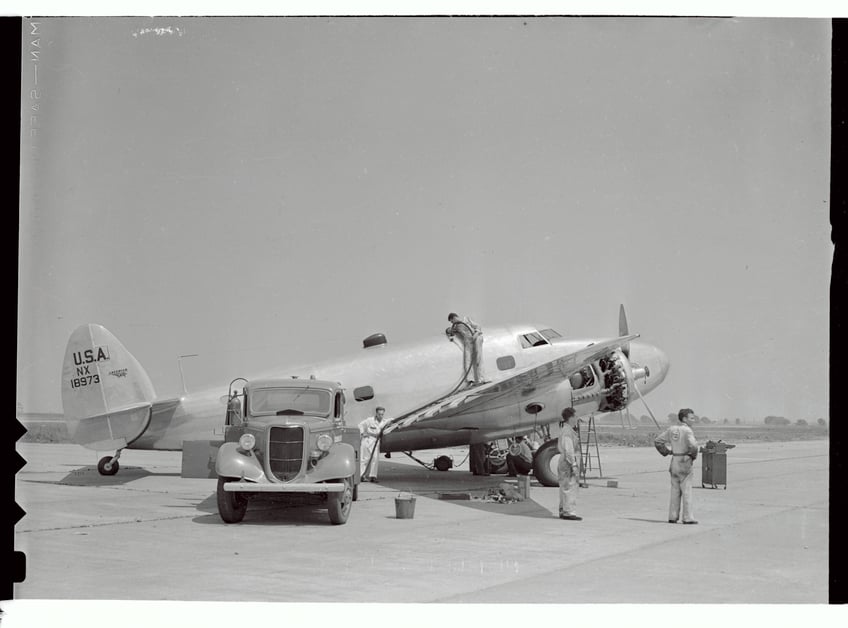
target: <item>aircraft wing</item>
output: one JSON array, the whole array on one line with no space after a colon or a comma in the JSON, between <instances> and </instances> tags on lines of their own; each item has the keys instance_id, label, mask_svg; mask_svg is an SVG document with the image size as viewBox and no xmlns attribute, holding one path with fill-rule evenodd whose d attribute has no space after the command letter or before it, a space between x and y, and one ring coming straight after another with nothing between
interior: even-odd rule
<instances>
[{"instance_id":1,"label":"aircraft wing","mask_svg":"<svg viewBox=\"0 0 848 628\"><path fill-rule=\"evenodd\" d=\"M469 410L484 411L487 406L500 407L520 400L530 394L544 392L559 385L562 381L600 357L638 337L640 334L632 334L589 345L582 349L520 372L507 379L463 390L413 411L397 417L382 430L384 434L429 419L444 418L454 416L460 416Z\"/></svg>"}]
</instances>

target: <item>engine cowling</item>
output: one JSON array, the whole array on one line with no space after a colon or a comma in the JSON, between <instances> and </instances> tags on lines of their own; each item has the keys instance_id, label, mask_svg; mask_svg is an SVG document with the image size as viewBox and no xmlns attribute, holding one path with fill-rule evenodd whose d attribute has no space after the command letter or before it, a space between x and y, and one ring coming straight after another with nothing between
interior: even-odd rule
<instances>
[{"instance_id":1,"label":"engine cowling","mask_svg":"<svg viewBox=\"0 0 848 628\"><path fill-rule=\"evenodd\" d=\"M632 368L626 355L621 350L616 350L599 360L599 365L602 372L603 382L602 398L599 404L599 411L605 412L621 410L626 407L630 399L630 394L633 389L634 384Z\"/></svg>"}]
</instances>

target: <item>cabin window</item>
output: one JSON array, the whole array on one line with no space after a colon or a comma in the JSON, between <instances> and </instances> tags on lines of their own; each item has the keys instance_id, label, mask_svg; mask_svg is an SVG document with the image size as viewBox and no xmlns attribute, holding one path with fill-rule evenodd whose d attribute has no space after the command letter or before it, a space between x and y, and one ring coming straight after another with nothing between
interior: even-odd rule
<instances>
[{"instance_id":1,"label":"cabin window","mask_svg":"<svg viewBox=\"0 0 848 628\"><path fill-rule=\"evenodd\" d=\"M562 338L561 334L560 334L554 330L549 328L550 329L541 330L539 333L546 339L550 342L551 341L556 338Z\"/></svg>"},{"instance_id":2,"label":"cabin window","mask_svg":"<svg viewBox=\"0 0 848 628\"><path fill-rule=\"evenodd\" d=\"M507 370L514 368L516 364L513 356L510 355L497 358L497 365L498 369L502 371Z\"/></svg>"},{"instance_id":3,"label":"cabin window","mask_svg":"<svg viewBox=\"0 0 848 628\"><path fill-rule=\"evenodd\" d=\"M334 410L334 417L338 418L342 417L343 413L343 398L341 393L336 393L335 399Z\"/></svg>"},{"instance_id":4,"label":"cabin window","mask_svg":"<svg viewBox=\"0 0 848 628\"><path fill-rule=\"evenodd\" d=\"M353 389L354 399L359 402L368 400L373 399L374 395L373 387L369 386L364 386Z\"/></svg>"},{"instance_id":5,"label":"cabin window","mask_svg":"<svg viewBox=\"0 0 848 628\"><path fill-rule=\"evenodd\" d=\"M520 335L519 340L522 348L527 348L546 345L550 344L542 335L537 332L531 332L531 333Z\"/></svg>"}]
</instances>

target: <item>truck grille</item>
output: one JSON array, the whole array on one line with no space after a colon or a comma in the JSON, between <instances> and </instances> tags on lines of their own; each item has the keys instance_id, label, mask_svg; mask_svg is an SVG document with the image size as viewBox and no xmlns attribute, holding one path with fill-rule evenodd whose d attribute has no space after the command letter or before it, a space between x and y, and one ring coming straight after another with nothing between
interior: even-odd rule
<instances>
[{"instance_id":1,"label":"truck grille","mask_svg":"<svg viewBox=\"0 0 848 628\"><path fill-rule=\"evenodd\" d=\"M290 427L275 427L270 428L268 443L268 465L271 472L276 478L282 481L287 481L292 479L300 473L302 467L304 444L304 429L298 426Z\"/></svg>"}]
</instances>

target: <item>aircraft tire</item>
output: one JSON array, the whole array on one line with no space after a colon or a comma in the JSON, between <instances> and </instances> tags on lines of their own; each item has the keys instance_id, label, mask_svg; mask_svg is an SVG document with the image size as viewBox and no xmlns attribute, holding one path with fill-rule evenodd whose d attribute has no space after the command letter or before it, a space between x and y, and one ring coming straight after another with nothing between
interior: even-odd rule
<instances>
[{"instance_id":1,"label":"aircraft tire","mask_svg":"<svg viewBox=\"0 0 848 628\"><path fill-rule=\"evenodd\" d=\"M359 483L354 483L353 489L352 492L352 501L358 501L359 485Z\"/></svg>"},{"instance_id":2,"label":"aircraft tire","mask_svg":"<svg viewBox=\"0 0 848 628\"><path fill-rule=\"evenodd\" d=\"M98 471L101 475L108 476L114 475L118 472L119 468L119 464L116 459L110 466L109 463L112 459L112 456L105 456L99 460L97 467Z\"/></svg>"},{"instance_id":3,"label":"aircraft tire","mask_svg":"<svg viewBox=\"0 0 848 628\"><path fill-rule=\"evenodd\" d=\"M533 472L534 476L542 485L551 487L558 486L558 480L555 465L553 464L555 457L559 455L556 439L552 439L543 444L537 451L534 457L533 464Z\"/></svg>"},{"instance_id":4,"label":"aircraft tire","mask_svg":"<svg viewBox=\"0 0 848 628\"><path fill-rule=\"evenodd\" d=\"M229 478L219 477L217 487L217 502L219 514L224 522L229 523L239 523L244 517L246 512L249 499L246 494L235 492L226 492L223 487L224 482L235 481L237 478Z\"/></svg>"},{"instance_id":5,"label":"aircraft tire","mask_svg":"<svg viewBox=\"0 0 848 628\"><path fill-rule=\"evenodd\" d=\"M335 525L340 525L346 523L350 512L353 499L353 476L344 479L345 487L344 491L337 493L328 493L328 514L331 523Z\"/></svg>"}]
</instances>

